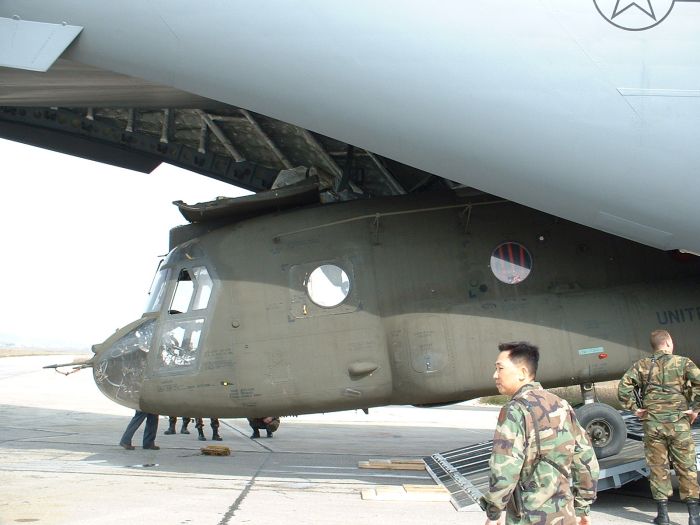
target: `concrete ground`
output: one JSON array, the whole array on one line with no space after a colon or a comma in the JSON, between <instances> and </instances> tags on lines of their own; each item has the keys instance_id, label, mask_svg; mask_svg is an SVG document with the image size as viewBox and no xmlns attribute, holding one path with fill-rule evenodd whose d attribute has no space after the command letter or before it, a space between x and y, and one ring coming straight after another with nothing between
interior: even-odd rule
<instances>
[{"instance_id":1,"label":"concrete ground","mask_svg":"<svg viewBox=\"0 0 700 525\"><path fill-rule=\"evenodd\" d=\"M482 524L485 518L481 511L457 512L449 502L362 501L359 491L381 485L421 484L435 485L426 472L358 469L358 461L374 458L417 458L491 438L498 410L461 404L442 408L389 407L371 410L368 416L360 411L285 418L273 439L251 440L246 420L222 419L223 442L198 442L193 426L191 435L165 436L166 420L162 417L157 442L161 451L140 449L141 430L134 438L135 451L122 450L117 443L133 412L106 399L95 387L90 369L65 377L41 366L70 360L63 356L0 357L0 525L19 523L108 525L130 523L214 525L257 523L330 524ZM656 513L644 481L627 488L600 494L592 513L593 523L606 524L648 523ZM208 444L224 444L232 449L231 457L202 456L199 447ZM688 523L684 505L674 501L670 506L673 523ZM207 424L206 435L212 437Z\"/></svg>"}]
</instances>

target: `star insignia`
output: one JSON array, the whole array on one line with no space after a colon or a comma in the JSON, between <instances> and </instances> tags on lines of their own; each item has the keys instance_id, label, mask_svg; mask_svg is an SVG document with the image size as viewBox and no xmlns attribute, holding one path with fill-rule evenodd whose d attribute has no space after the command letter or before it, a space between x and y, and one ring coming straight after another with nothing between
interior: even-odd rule
<instances>
[{"instance_id":1,"label":"star insignia","mask_svg":"<svg viewBox=\"0 0 700 525\"><path fill-rule=\"evenodd\" d=\"M646 9L635 0L616 0L616 2L611 19L613 19L628 9L634 7L636 7L655 21L657 20L654 11L653 7L650 0L644 0L640 2L648 7L648 9Z\"/></svg>"}]
</instances>

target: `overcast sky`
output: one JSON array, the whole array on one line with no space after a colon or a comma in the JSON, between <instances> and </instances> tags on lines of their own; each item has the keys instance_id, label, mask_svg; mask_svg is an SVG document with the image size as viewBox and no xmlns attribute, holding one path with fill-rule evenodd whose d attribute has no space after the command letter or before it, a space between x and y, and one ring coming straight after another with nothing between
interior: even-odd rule
<instances>
[{"instance_id":1,"label":"overcast sky","mask_svg":"<svg viewBox=\"0 0 700 525\"><path fill-rule=\"evenodd\" d=\"M86 347L103 341L117 328L141 316L151 281L161 255L168 252L168 229L186 222L172 202L177 199L190 203L212 200L218 196L236 196L249 193L231 185L164 164L150 174L143 174L0 139L0 228L2 245L0 267L3 283L0 305L0 346L7 344L59 347Z\"/></svg>"}]
</instances>

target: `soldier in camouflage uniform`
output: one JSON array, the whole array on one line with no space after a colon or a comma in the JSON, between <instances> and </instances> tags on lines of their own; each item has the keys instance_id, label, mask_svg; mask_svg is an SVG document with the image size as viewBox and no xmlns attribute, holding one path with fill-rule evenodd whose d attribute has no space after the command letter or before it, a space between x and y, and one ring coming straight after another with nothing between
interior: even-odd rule
<instances>
[{"instance_id":1,"label":"soldier in camouflage uniform","mask_svg":"<svg viewBox=\"0 0 700 525\"><path fill-rule=\"evenodd\" d=\"M666 330L657 330L651 333L650 339L653 355L638 361L623 375L618 387L618 398L624 407L635 412L643 424L646 461L650 470L649 480L652 494L657 503L658 514L654 522L660 525L669 524L667 501L672 494L669 466L669 454L680 482L680 498L688 503L689 525L700 525L698 510L699 489L698 485L694 443L691 434L690 427L698 412L700 397L700 370L689 358L673 355L673 340ZM635 400L635 392L640 398Z\"/></svg>"},{"instance_id":2,"label":"soldier in camouflage uniform","mask_svg":"<svg viewBox=\"0 0 700 525\"><path fill-rule=\"evenodd\" d=\"M169 416L169 428L163 433L166 435L171 435L176 433L176 428L177 417L173 416ZM180 433L185 434L189 434L187 427L191 420L191 418L187 417L182 417L182 425Z\"/></svg>"},{"instance_id":3,"label":"soldier in camouflage uniform","mask_svg":"<svg viewBox=\"0 0 700 525\"><path fill-rule=\"evenodd\" d=\"M268 416L263 418L248 418L249 424L253 430L253 434L249 437L252 439L260 438L259 430L266 430L267 438L272 438L275 431L279 428L280 422L280 418L276 416Z\"/></svg>"},{"instance_id":4,"label":"soldier in camouflage uniform","mask_svg":"<svg viewBox=\"0 0 700 525\"><path fill-rule=\"evenodd\" d=\"M504 524L509 524L563 525L590 524L589 508L596 498L596 489L599 470L597 459L585 431L579 424L572 409L568 403L542 388L535 380L539 355L537 347L524 342L500 344L494 377L499 393L513 396L500 412L494 436L494 443L490 463L489 490L481 502L487 513L486 525Z\"/></svg>"},{"instance_id":5,"label":"soldier in camouflage uniform","mask_svg":"<svg viewBox=\"0 0 700 525\"><path fill-rule=\"evenodd\" d=\"M210 418L210 425L212 429L212 439L217 441L221 441L222 439L218 432L219 427L220 423L218 418ZM198 438L201 442L206 440L203 430L204 426L203 418L195 418L196 423L195 427L198 431Z\"/></svg>"}]
</instances>

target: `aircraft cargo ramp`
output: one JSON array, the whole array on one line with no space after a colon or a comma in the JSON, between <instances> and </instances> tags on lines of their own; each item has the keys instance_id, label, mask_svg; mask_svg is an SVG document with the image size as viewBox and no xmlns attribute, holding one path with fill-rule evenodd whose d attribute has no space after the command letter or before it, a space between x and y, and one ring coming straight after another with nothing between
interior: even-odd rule
<instances>
[{"instance_id":1,"label":"aircraft cargo ramp","mask_svg":"<svg viewBox=\"0 0 700 525\"><path fill-rule=\"evenodd\" d=\"M465 510L475 504L488 488L489 468L488 464L492 449L493 441L487 441L440 453L424 458L426 469L434 480L450 492L452 504L458 511ZM648 476L649 471L645 460L642 440L642 428L637 418L629 413L623 413L628 432L628 438L620 454L599 460L600 474L598 485L599 492L615 488ZM700 470L700 427L694 426L692 431L696 447L696 461Z\"/></svg>"}]
</instances>

